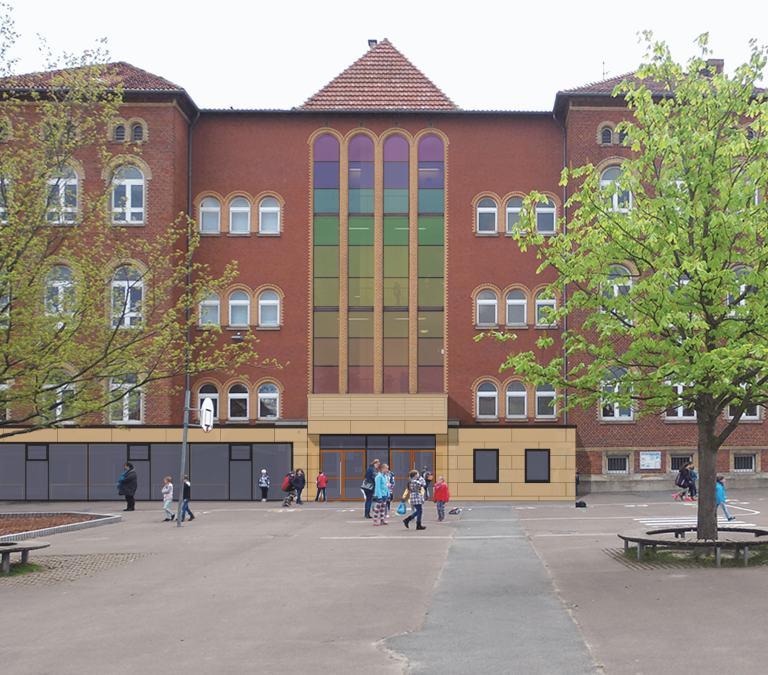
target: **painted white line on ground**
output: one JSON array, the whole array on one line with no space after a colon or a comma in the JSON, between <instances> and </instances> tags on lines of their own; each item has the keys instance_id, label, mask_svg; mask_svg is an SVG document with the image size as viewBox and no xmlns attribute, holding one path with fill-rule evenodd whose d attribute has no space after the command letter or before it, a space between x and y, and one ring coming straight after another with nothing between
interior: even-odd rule
<instances>
[{"instance_id":1,"label":"painted white line on ground","mask_svg":"<svg viewBox=\"0 0 768 675\"><path fill-rule=\"evenodd\" d=\"M538 538L539 537L592 537L607 536L616 537L618 536L616 532L605 532L601 533L533 533L529 536Z\"/></svg>"},{"instance_id":2,"label":"painted white line on ground","mask_svg":"<svg viewBox=\"0 0 768 675\"><path fill-rule=\"evenodd\" d=\"M456 537L448 535L424 535L415 533L412 535L389 535L376 533L378 534L350 536L330 536L320 537L324 540L355 540L378 539L410 539L414 538L425 539L454 539L458 540L469 539L476 540L480 539L484 540L493 539L524 539L526 535L487 535L489 536L479 535L475 536L469 535Z\"/></svg>"},{"instance_id":3,"label":"painted white line on ground","mask_svg":"<svg viewBox=\"0 0 768 675\"><path fill-rule=\"evenodd\" d=\"M552 517L530 518L520 518L519 522L532 521L546 521L565 520L569 521L584 520L589 520L593 521L600 520L609 520L614 519L627 520L628 516L593 516L591 517Z\"/></svg>"}]
</instances>

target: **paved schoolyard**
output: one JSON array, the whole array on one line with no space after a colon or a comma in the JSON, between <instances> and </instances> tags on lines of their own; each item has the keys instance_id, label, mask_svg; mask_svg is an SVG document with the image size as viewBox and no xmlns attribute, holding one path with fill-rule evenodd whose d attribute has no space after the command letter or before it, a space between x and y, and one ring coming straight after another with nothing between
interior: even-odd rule
<instances>
[{"instance_id":1,"label":"paved schoolyard","mask_svg":"<svg viewBox=\"0 0 768 675\"><path fill-rule=\"evenodd\" d=\"M667 518L693 518L693 505L676 504L666 494L586 496L587 510L566 503L466 503L461 517L437 524L432 503L425 507L427 531L406 530L396 518L389 527L374 528L362 518L359 505L331 503L281 509L277 503L192 503L199 518L179 528L164 521L160 504L141 503L118 524L52 536L45 555L89 561L94 568L88 575L47 585L0 582L0 658L4 671L16 675L116 675L171 668L187 673L242 673L285 670L322 673L457 673L519 673L527 675L661 675L691 669L698 673L764 673L768 648L763 639L768 623L763 610L766 568L706 570L632 570L610 558L603 550L621 545L615 533ZM768 526L768 505L759 491L729 490L729 497L745 503L730 507L740 521ZM123 504L116 503L2 503L0 511L83 510L118 513Z\"/></svg>"}]
</instances>

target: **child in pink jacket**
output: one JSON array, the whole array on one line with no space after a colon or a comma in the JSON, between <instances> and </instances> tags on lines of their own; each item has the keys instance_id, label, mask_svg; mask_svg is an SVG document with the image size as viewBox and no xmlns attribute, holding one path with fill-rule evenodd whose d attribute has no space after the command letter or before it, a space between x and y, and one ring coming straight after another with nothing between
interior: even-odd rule
<instances>
[{"instance_id":1,"label":"child in pink jacket","mask_svg":"<svg viewBox=\"0 0 768 675\"><path fill-rule=\"evenodd\" d=\"M443 521L445 516L445 503L450 500L450 496L448 488L443 476L439 476L437 481L434 485L433 492L433 498L437 507L438 521Z\"/></svg>"}]
</instances>

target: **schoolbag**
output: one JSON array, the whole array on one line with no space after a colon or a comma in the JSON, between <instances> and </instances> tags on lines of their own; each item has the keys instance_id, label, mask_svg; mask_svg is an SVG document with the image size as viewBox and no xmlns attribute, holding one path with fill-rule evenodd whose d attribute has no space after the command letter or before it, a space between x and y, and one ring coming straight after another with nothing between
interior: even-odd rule
<instances>
[{"instance_id":1,"label":"schoolbag","mask_svg":"<svg viewBox=\"0 0 768 675\"><path fill-rule=\"evenodd\" d=\"M282 486L282 490L287 492L291 490L291 473L287 474L283 482Z\"/></svg>"},{"instance_id":2,"label":"schoolbag","mask_svg":"<svg viewBox=\"0 0 768 675\"><path fill-rule=\"evenodd\" d=\"M679 487L683 487L685 486L685 482L684 480L682 471L680 471L677 476L675 480L675 485Z\"/></svg>"}]
</instances>

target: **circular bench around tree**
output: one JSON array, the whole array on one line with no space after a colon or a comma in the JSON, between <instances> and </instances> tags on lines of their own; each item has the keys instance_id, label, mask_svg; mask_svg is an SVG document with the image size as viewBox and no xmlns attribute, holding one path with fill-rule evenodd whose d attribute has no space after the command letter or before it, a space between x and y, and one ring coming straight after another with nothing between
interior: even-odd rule
<instances>
[{"instance_id":1,"label":"circular bench around tree","mask_svg":"<svg viewBox=\"0 0 768 675\"><path fill-rule=\"evenodd\" d=\"M35 541L23 541L21 542L6 542L0 543L0 554L2 557L2 561L0 564L0 572L7 574L10 572L10 559L11 553L21 552L21 563L24 564L28 563L29 551L49 547L51 543Z\"/></svg>"}]
</instances>

